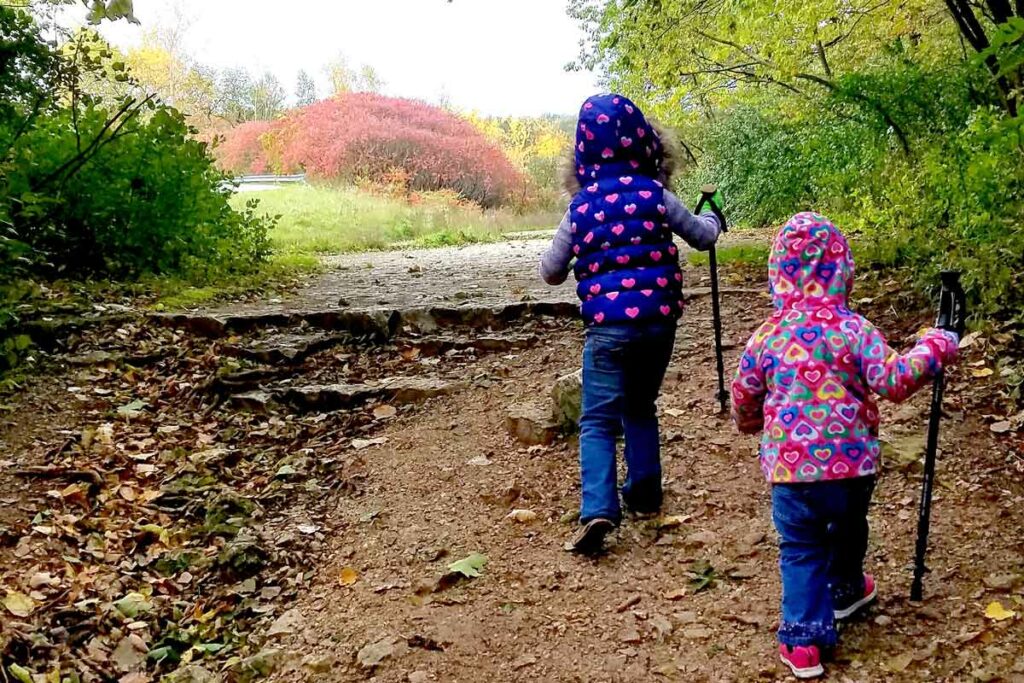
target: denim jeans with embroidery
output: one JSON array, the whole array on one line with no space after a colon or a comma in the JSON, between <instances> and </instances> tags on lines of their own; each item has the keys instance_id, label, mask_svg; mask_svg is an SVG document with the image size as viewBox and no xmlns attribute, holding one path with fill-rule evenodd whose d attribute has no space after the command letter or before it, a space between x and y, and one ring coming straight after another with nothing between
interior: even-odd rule
<instances>
[{"instance_id":1,"label":"denim jeans with embroidery","mask_svg":"<svg viewBox=\"0 0 1024 683\"><path fill-rule=\"evenodd\" d=\"M786 645L832 647L838 641L833 611L847 607L862 597L864 589L863 566L868 540L867 512L875 484L875 476L809 483L775 484L772 489L773 520L780 537L780 566L783 590L781 619L778 634L779 642Z\"/></svg>"}]
</instances>

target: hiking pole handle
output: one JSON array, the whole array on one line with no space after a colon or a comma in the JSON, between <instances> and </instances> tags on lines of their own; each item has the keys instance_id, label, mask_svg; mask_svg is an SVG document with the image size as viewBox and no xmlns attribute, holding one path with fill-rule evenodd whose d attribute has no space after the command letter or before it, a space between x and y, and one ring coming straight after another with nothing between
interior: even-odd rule
<instances>
[{"instance_id":1,"label":"hiking pole handle","mask_svg":"<svg viewBox=\"0 0 1024 683\"><path fill-rule=\"evenodd\" d=\"M705 204L709 206L719 222L723 233L728 232L728 227L726 219L721 209L714 200L714 196L717 194L718 190L717 186L713 184L707 184L701 187L701 196L694 213L698 215L704 210Z\"/></svg>"},{"instance_id":2,"label":"hiking pole handle","mask_svg":"<svg viewBox=\"0 0 1024 683\"><path fill-rule=\"evenodd\" d=\"M936 327L954 332L962 337L966 329L966 295L960 280L960 273L955 271L943 271L940 276L942 285L940 295L940 304Z\"/></svg>"}]
</instances>

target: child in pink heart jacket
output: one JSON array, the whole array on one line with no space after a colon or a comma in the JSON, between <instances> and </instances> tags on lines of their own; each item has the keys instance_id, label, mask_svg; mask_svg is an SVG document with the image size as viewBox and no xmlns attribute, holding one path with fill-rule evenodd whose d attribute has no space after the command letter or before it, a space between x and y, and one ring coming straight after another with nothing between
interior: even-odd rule
<instances>
[{"instance_id":1,"label":"child in pink heart jacket","mask_svg":"<svg viewBox=\"0 0 1024 683\"><path fill-rule=\"evenodd\" d=\"M749 340L732 387L733 417L741 432L764 432L760 448L761 468L772 486L773 519L780 536L780 565L783 583L782 616L778 633L781 659L801 679L822 675L821 649L836 645L836 621L848 618L876 599L874 579L862 572L868 537L867 513L880 456L878 408L872 393L895 402L905 400L934 377L939 369L957 359L958 339L953 331L929 329L909 352L902 356L890 348L881 332L866 319L847 308L855 267L846 238L828 219L812 212L795 215L777 234L769 262L769 281L776 311Z\"/></svg>"}]
</instances>

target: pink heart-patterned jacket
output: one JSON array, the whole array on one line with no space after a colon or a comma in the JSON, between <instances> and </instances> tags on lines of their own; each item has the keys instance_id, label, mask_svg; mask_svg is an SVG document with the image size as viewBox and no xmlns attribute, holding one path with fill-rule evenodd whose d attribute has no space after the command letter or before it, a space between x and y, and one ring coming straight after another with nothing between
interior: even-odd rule
<instances>
[{"instance_id":1,"label":"pink heart-patterned jacket","mask_svg":"<svg viewBox=\"0 0 1024 683\"><path fill-rule=\"evenodd\" d=\"M741 432L754 433L764 429L760 451L761 468L771 483L793 483L843 479L874 475L881 455L878 438L879 412L872 393L897 403L906 399L933 378L939 368L956 360L959 344L955 333L937 329L928 330L911 350L902 356L890 348L881 332L867 320L847 308L854 273L854 263L846 237L827 219L815 213L799 213L790 220L776 236L769 262L769 282L776 311L754 334L745 348L732 388L733 418Z\"/></svg>"}]
</instances>

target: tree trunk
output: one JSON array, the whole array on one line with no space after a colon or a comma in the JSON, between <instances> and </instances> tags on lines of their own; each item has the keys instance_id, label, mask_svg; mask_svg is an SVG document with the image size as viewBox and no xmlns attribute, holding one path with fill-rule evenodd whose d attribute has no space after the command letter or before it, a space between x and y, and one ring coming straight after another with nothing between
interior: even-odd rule
<instances>
[{"instance_id":1,"label":"tree trunk","mask_svg":"<svg viewBox=\"0 0 1024 683\"><path fill-rule=\"evenodd\" d=\"M947 8L965 40L980 54L990 48L991 43L983 25L976 15L970 0L946 0ZM984 63L995 80L1004 110L1012 117L1016 117L1018 113L1018 98L1016 86L1022 82L1020 67L1010 79L1002 75L998 58L992 54L985 56ZM1016 10L1011 9L1009 0L986 0L986 6L997 24L1005 23L1014 16L1024 17L1024 0L1015 0Z\"/></svg>"}]
</instances>

